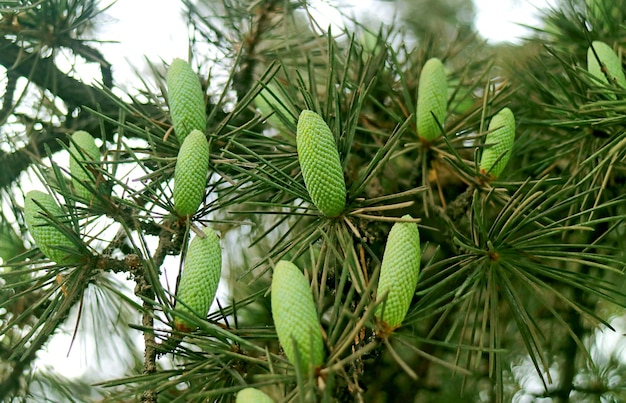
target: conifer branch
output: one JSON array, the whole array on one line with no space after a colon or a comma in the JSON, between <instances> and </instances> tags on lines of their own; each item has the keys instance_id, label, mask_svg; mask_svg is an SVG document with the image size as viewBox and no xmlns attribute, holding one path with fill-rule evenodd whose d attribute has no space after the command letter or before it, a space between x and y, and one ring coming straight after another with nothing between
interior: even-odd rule
<instances>
[{"instance_id":1,"label":"conifer branch","mask_svg":"<svg viewBox=\"0 0 626 403\"><path fill-rule=\"evenodd\" d=\"M250 31L242 44L242 61L233 81L233 87L237 95L238 99L242 99L248 93L254 82L254 71L258 62L258 58L255 52L262 39L263 34L266 31L272 15L281 1L271 0L262 2L258 5Z\"/></svg>"}]
</instances>

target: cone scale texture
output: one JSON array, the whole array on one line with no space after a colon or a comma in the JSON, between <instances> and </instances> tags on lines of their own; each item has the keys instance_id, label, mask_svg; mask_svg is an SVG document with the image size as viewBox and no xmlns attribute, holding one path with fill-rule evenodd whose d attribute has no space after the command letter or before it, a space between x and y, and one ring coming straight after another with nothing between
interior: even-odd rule
<instances>
[{"instance_id":1,"label":"cone scale texture","mask_svg":"<svg viewBox=\"0 0 626 403\"><path fill-rule=\"evenodd\" d=\"M77 257L71 254L59 248L72 249L76 248L70 239L67 238L63 232L53 226L46 216L53 217L58 220L63 221L66 215L53 197L47 193L36 190L27 192L24 209L26 224L35 242L44 255L53 261L59 264L64 264L68 262L75 262Z\"/></svg>"},{"instance_id":2,"label":"cone scale texture","mask_svg":"<svg viewBox=\"0 0 626 403\"><path fill-rule=\"evenodd\" d=\"M492 118L488 128L489 132L487 135L479 166L481 174L488 174L493 178L498 178L503 171L509 159L515 138L515 119L512 111L508 108L504 108Z\"/></svg>"},{"instance_id":3,"label":"cone scale texture","mask_svg":"<svg viewBox=\"0 0 626 403\"><path fill-rule=\"evenodd\" d=\"M200 130L203 134L206 130L206 117L204 99L204 95L198 77L191 67L186 61L177 58L172 61L167 73L168 102L174 130L180 144L182 144L187 136L194 130Z\"/></svg>"},{"instance_id":4,"label":"cone scale texture","mask_svg":"<svg viewBox=\"0 0 626 403\"><path fill-rule=\"evenodd\" d=\"M394 329L400 326L408 310L416 288L420 267L421 251L419 231L416 223L404 222L396 222L389 233L383 257L378 285L377 296L382 297L387 293L386 301L378 305L375 315L378 319L385 323L389 329ZM404 215L404 219L411 219L411 215Z\"/></svg>"},{"instance_id":5,"label":"cone scale texture","mask_svg":"<svg viewBox=\"0 0 626 403\"><path fill-rule=\"evenodd\" d=\"M323 364L325 355L320 324L308 281L298 267L287 261L279 261L276 265L273 276L271 290L271 301L272 313L278 338L288 358L292 364L296 365L296 349L297 349L302 371L307 374L310 366L317 367Z\"/></svg>"},{"instance_id":6,"label":"cone scale texture","mask_svg":"<svg viewBox=\"0 0 626 403\"><path fill-rule=\"evenodd\" d=\"M95 177L89 170L90 167L85 163L90 162L99 162L101 157L100 151L95 142L94 138L88 133L84 131L76 131L72 136L72 142L69 149L70 155L69 168L72 175L76 194L83 199L88 200L92 198L93 194L87 187L83 186L82 182L91 182L95 186Z\"/></svg>"},{"instance_id":7,"label":"cone scale texture","mask_svg":"<svg viewBox=\"0 0 626 403\"><path fill-rule=\"evenodd\" d=\"M176 309L203 318L207 315L216 293L221 275L222 261L222 253L219 238L213 229L207 228L203 231L206 237L196 236L189 244L180 280L176 294ZM192 330L196 327L181 317L174 317L174 324L177 330L187 332Z\"/></svg>"},{"instance_id":8,"label":"cone scale texture","mask_svg":"<svg viewBox=\"0 0 626 403\"><path fill-rule=\"evenodd\" d=\"M445 70L441 61L436 58L431 58L424 65L420 75L419 82L417 104L417 130L419 137L428 142L431 142L442 134L440 127L443 127L446 118L447 106L447 82Z\"/></svg>"},{"instance_id":9,"label":"cone scale texture","mask_svg":"<svg viewBox=\"0 0 626 403\"><path fill-rule=\"evenodd\" d=\"M340 158L332 132L322 117L315 112L308 110L303 110L300 115L297 126L297 134L296 138L298 157L306 187L314 205L327 217L333 218L339 216L345 208L346 190Z\"/></svg>"},{"instance_id":10,"label":"cone scale texture","mask_svg":"<svg viewBox=\"0 0 626 403\"><path fill-rule=\"evenodd\" d=\"M196 213L204 198L206 182L209 164L209 146L204 133L195 129L184 141L179 151L175 169L174 180L174 189L173 194L175 211L181 216L190 216Z\"/></svg>"}]
</instances>

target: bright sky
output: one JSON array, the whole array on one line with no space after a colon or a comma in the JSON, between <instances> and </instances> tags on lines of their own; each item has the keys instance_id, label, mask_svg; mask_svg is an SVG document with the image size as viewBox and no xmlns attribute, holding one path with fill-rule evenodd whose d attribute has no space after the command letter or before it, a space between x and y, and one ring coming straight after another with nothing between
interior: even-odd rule
<instances>
[{"instance_id":1,"label":"bright sky","mask_svg":"<svg viewBox=\"0 0 626 403\"><path fill-rule=\"evenodd\" d=\"M536 25L539 21L538 14L538 9L546 8L555 1L551 0L506 0L502 1L486 0L474 0L478 12L476 24L478 29L483 36L493 42L504 41L508 41L515 42L528 33L528 29L517 24Z\"/></svg>"},{"instance_id":2,"label":"bright sky","mask_svg":"<svg viewBox=\"0 0 626 403\"><path fill-rule=\"evenodd\" d=\"M135 76L129 66L145 66L145 57L157 62L160 58L168 62L177 56L187 60L188 51L187 44L188 30L181 16L182 2L167 0L119 0L106 12L111 18L105 21L108 30L101 32L101 38L121 42L104 45L105 56L116 68L114 74L118 81L124 81L123 77ZM476 25L480 33L492 42L511 41L519 41L519 38L528 33L527 29L516 24L533 24L537 22L537 7L544 7L555 0L474 0L478 12ZM344 0L340 3L354 7L354 11L358 16L376 10L377 16L385 16L387 10L391 14L392 7L390 2L370 0ZM341 18L326 4L335 4L340 2L327 0L318 0L314 2L320 14L333 22L338 22Z\"/></svg>"}]
</instances>

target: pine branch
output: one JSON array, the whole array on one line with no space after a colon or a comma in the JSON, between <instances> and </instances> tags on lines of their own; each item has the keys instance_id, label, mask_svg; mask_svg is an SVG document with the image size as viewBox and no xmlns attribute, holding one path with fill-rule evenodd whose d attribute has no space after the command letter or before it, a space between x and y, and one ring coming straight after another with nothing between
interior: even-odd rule
<instances>
[{"instance_id":1,"label":"pine branch","mask_svg":"<svg viewBox=\"0 0 626 403\"><path fill-rule=\"evenodd\" d=\"M253 85L254 75L254 71L257 64L257 58L254 52L262 39L263 34L267 28L271 16L278 5L283 2L274 0L261 3L250 32L243 43L243 49L242 60L239 71L235 76L233 83L234 90L237 94L238 99L243 99Z\"/></svg>"},{"instance_id":2,"label":"pine branch","mask_svg":"<svg viewBox=\"0 0 626 403\"><path fill-rule=\"evenodd\" d=\"M578 345L576 341L573 337L568 337L564 339L561 347L564 360L563 364L559 372L559 388L551 393L552 396L557 398L564 402L569 401L570 396L575 386L574 381L578 372L576 364L578 353ZM586 332L583 323L583 317L575 310L570 307L564 315L573 335L581 341ZM580 302L589 300L580 289L575 289L573 292L573 298Z\"/></svg>"},{"instance_id":3,"label":"pine branch","mask_svg":"<svg viewBox=\"0 0 626 403\"><path fill-rule=\"evenodd\" d=\"M113 88L113 81L112 66L100 51L88 45L84 41L66 37L62 37L57 43L59 46L63 46L72 49L73 53L81 56L90 62L99 64L102 77L102 82L105 88Z\"/></svg>"},{"instance_id":4,"label":"pine branch","mask_svg":"<svg viewBox=\"0 0 626 403\"><path fill-rule=\"evenodd\" d=\"M7 83L6 83L4 96L2 102L2 107L0 110L0 125L4 123L9 115L13 112L13 104L17 81L20 75L15 73L11 70L7 70Z\"/></svg>"},{"instance_id":5,"label":"pine branch","mask_svg":"<svg viewBox=\"0 0 626 403\"><path fill-rule=\"evenodd\" d=\"M576 390L575 379L578 373L577 360L579 356L579 344L588 332L584 325L584 318L579 311L569 306L563 316L571 330L571 336L564 339L561 347L563 363L560 367L559 374L559 388L550 392L550 395L559 399L564 402L569 401L572 392ZM581 306L591 311L593 308L593 304L589 295L585 294L579 287L572 290L572 300L579 301ZM577 269L587 276L592 275L589 266L578 265ZM598 241L598 237L607 230L605 225L601 225L605 231L596 231L595 239L591 243ZM589 243L590 234L585 234L585 242Z\"/></svg>"},{"instance_id":6,"label":"pine branch","mask_svg":"<svg viewBox=\"0 0 626 403\"><path fill-rule=\"evenodd\" d=\"M65 322L74 306L82 300L83 294L90 283L89 278L96 272L131 273L136 269L137 255L130 255L123 259L118 259L107 256L101 256L93 259L89 265L75 269L82 271L76 280L71 283L61 300L46 301L39 309L44 316L52 305L58 304L50 316L46 318L45 322L37 335L27 340L21 340L8 351L7 361L11 363L12 370L7 378L3 379L0 383L0 401L4 401L19 390L23 372L31 367L39 352L56 333L58 328ZM42 317L27 321L25 323L37 323ZM26 354L19 354L25 347L27 350ZM38 305L37 301L31 302ZM23 346L28 343L27 347Z\"/></svg>"},{"instance_id":7,"label":"pine branch","mask_svg":"<svg viewBox=\"0 0 626 403\"><path fill-rule=\"evenodd\" d=\"M13 395L20 387L20 383L24 370L30 366L35 358L38 350L34 350L34 352L27 357L14 362L12 366L12 370L7 378L4 379L0 384L0 401L7 401L9 397Z\"/></svg>"},{"instance_id":8,"label":"pine branch","mask_svg":"<svg viewBox=\"0 0 626 403\"><path fill-rule=\"evenodd\" d=\"M48 90L63 100L67 105L70 111L83 105L93 109L101 108L107 110L111 109L116 106L114 102L96 89L77 80L60 71L56 66L52 56L42 58L25 50L6 38L0 38L0 64L28 79L40 87Z\"/></svg>"},{"instance_id":9,"label":"pine branch","mask_svg":"<svg viewBox=\"0 0 626 403\"><path fill-rule=\"evenodd\" d=\"M114 138L116 126L112 122L116 122L119 114L120 105L127 104L114 96L70 77L59 70L51 57L41 58L34 54L29 53L12 42L4 38L0 38L0 63L7 68L11 75L17 74L28 79L41 88L47 90L64 101L67 105L70 114L61 126L48 125L43 129L29 133L29 144L11 153L0 150L0 165L4 168L0 173L0 188L5 188L18 178L20 174L32 164L33 157L45 155L48 148L52 154L64 148L60 143L67 145L68 141L67 134L79 129L94 133L101 132L101 121L92 114L83 110L75 118L70 116L72 111L77 108L86 108L99 111L102 115L109 117L111 122L104 122L104 131L109 141ZM152 104L133 105L141 109L147 116L159 116L161 112L158 107ZM146 120L142 116L126 115L129 123L138 125ZM126 137L139 137L139 135L128 131Z\"/></svg>"},{"instance_id":10,"label":"pine branch","mask_svg":"<svg viewBox=\"0 0 626 403\"><path fill-rule=\"evenodd\" d=\"M142 323L144 343L144 357L143 374L147 376L157 373L157 369L156 360L159 350L154 331L154 306L150 301L154 301L156 294L153 287L160 287L160 284L153 284L152 276L148 273L149 267L144 264L135 256L135 259L130 260L130 270L136 283L135 294L142 301ZM162 265L166 256L171 253L180 253L181 243L184 238L184 227L178 227L177 233L168 228L174 222L167 222L163 225L159 235L159 243L152 260L154 267L158 270ZM141 398L141 402L152 403L157 403L157 392L153 386L143 391ZM158 275L156 279L158 282Z\"/></svg>"},{"instance_id":11,"label":"pine branch","mask_svg":"<svg viewBox=\"0 0 626 403\"><path fill-rule=\"evenodd\" d=\"M142 301L142 326L146 329L151 329L154 327L153 312L153 306L147 301L154 299L155 294L148 278L143 271L142 266L137 266L134 272L134 278L136 282L135 293ZM154 332L150 330L143 331L144 345L144 362L143 375L155 374L157 372L156 361L157 351ZM156 391L152 389L148 389L141 395L141 401L148 403L157 403L157 395Z\"/></svg>"}]
</instances>

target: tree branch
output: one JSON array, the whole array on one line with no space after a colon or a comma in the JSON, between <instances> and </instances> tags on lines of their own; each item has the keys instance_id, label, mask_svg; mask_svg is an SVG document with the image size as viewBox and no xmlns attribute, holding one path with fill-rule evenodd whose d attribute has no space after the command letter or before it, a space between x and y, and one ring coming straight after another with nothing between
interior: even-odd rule
<instances>
[{"instance_id":1,"label":"tree branch","mask_svg":"<svg viewBox=\"0 0 626 403\"><path fill-rule=\"evenodd\" d=\"M53 154L63 148L58 140L67 145L68 141L67 134L79 129L93 133L102 131L101 120L89 113L79 111L83 107L88 107L110 117L115 121L119 113L119 105L124 102L103 91L81 82L67 75L58 69L51 57L41 58L34 54L27 52L6 38L0 38L0 63L12 73L24 77L41 88L47 90L64 101L71 113L78 109L79 113L75 118L69 117L61 126L47 125L41 130L31 132L27 145L11 153L0 150L0 164L3 168L0 174L0 189L6 187L16 180L22 172L31 165L33 156L45 155L48 148ZM104 126L107 139L112 140L116 132L114 125L105 122ZM142 111L156 115L163 113L155 105L142 105ZM144 121L141 117L126 115L129 121L133 123Z\"/></svg>"},{"instance_id":2,"label":"tree branch","mask_svg":"<svg viewBox=\"0 0 626 403\"><path fill-rule=\"evenodd\" d=\"M11 41L5 38L0 38L0 64L26 78L38 86L51 92L60 98L68 105L68 109L72 110L81 106L86 106L93 109L101 108L108 110L116 106L112 100L94 88L75 79L62 72L56 67L53 57L41 58L37 55L26 51Z\"/></svg>"},{"instance_id":3,"label":"tree branch","mask_svg":"<svg viewBox=\"0 0 626 403\"><path fill-rule=\"evenodd\" d=\"M242 99L252 86L254 75L254 71L258 61L256 54L256 49L262 39L262 35L266 31L270 18L276 7L278 1L270 1L262 3L257 12L257 16L248 37L243 41L243 56L239 71L235 76L233 83L233 87L237 95L238 99Z\"/></svg>"},{"instance_id":4,"label":"tree branch","mask_svg":"<svg viewBox=\"0 0 626 403\"><path fill-rule=\"evenodd\" d=\"M142 327L145 329L153 329L154 325L152 301L155 297L154 285L150 281L150 275L146 272L146 268L137 257L135 264L131 264L134 278L136 282L135 293L143 302L142 317ZM168 228L172 222L165 222L159 235L159 244L153 257L154 267L157 268L161 267L167 254L174 252L179 253L184 236L184 227L175 227L173 231ZM158 346L156 342L155 334L153 330L143 330L144 346L144 363L143 374L148 375L156 373L157 369L156 361ZM151 388L144 391L141 397L141 402L148 403L156 403L158 399L157 392Z\"/></svg>"},{"instance_id":5,"label":"tree branch","mask_svg":"<svg viewBox=\"0 0 626 403\"><path fill-rule=\"evenodd\" d=\"M6 119L11 113L13 110L14 95L15 93L17 81L19 75L14 72L10 70L7 70L7 82L5 88L5 92L4 97L2 101L2 109L0 109L0 125L4 123Z\"/></svg>"}]
</instances>

